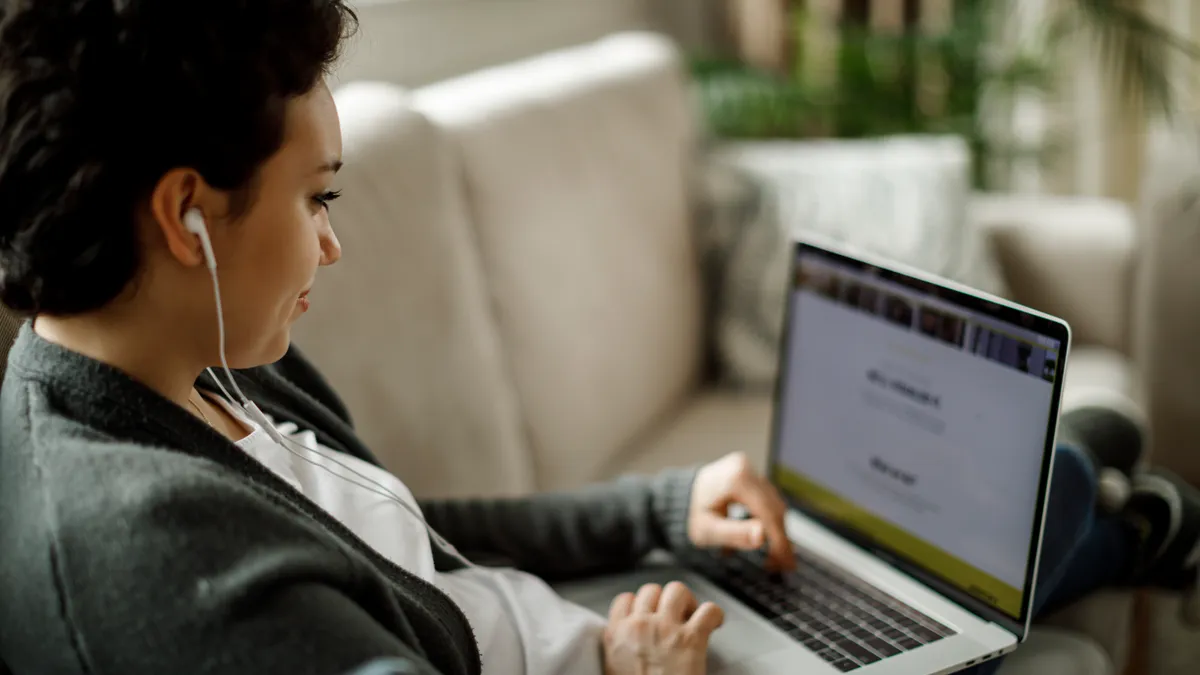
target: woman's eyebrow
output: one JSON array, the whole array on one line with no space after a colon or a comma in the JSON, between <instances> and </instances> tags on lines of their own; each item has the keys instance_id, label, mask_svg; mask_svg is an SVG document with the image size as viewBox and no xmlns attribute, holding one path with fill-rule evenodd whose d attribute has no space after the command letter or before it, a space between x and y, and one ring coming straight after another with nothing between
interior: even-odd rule
<instances>
[{"instance_id":1,"label":"woman's eyebrow","mask_svg":"<svg viewBox=\"0 0 1200 675\"><path fill-rule=\"evenodd\" d=\"M336 173L343 167L343 161L339 159L335 159L326 162L320 165L315 173L322 173L329 172Z\"/></svg>"}]
</instances>

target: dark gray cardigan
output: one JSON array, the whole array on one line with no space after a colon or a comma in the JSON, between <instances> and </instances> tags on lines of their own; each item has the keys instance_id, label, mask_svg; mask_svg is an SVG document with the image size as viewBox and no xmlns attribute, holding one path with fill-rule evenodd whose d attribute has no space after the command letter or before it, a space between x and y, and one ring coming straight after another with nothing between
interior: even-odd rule
<instances>
[{"instance_id":1,"label":"dark gray cardigan","mask_svg":"<svg viewBox=\"0 0 1200 675\"><path fill-rule=\"evenodd\" d=\"M422 673L471 674L480 672L479 653L465 616L440 590L390 563L290 486L184 410L115 369L41 339L26 324L12 350L0 400L0 658L17 674L163 675L185 673L334 675L381 656L404 657ZM686 513L693 470L680 470L649 477L631 477L578 492L499 500L421 502L429 524L469 557L499 557L545 578L569 578L627 567L656 547L686 552ZM293 348L278 364L234 373L243 391L269 415L314 431L322 444L372 462L376 461L355 435L344 406L318 372ZM438 570L460 569L462 561L433 544ZM214 388L206 376L198 385Z\"/></svg>"}]
</instances>

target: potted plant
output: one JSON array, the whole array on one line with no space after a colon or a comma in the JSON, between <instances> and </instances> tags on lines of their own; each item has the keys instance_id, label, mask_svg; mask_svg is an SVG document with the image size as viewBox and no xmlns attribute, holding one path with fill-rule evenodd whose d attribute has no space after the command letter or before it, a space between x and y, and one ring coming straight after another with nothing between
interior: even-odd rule
<instances>
[{"instance_id":1,"label":"potted plant","mask_svg":"<svg viewBox=\"0 0 1200 675\"><path fill-rule=\"evenodd\" d=\"M1172 115L1176 102L1170 76L1170 60L1176 52L1194 59L1200 49L1124 0L1064 0L1053 7L1037 38L1007 52L988 47L1007 13L1014 10L1010 0L954 0L951 18L941 30L923 30L914 22L903 22L893 30L878 30L859 17L845 16L836 27L835 53L826 57L833 65L834 77L812 78L803 42L812 37L815 18L800 0L728 0L739 52L735 57L698 56L691 64L711 128L718 137L733 139L867 138L900 134L956 134L965 139L971 150L973 180L977 187L988 188L986 167L999 160L1050 159L1063 147L1061 140L1027 147L988 130L982 109L1014 98L1023 90L1034 90L1053 97L1058 84L1056 67L1082 40L1095 47L1122 101L1142 107L1150 115ZM866 8L868 3L847 3Z\"/></svg>"}]
</instances>

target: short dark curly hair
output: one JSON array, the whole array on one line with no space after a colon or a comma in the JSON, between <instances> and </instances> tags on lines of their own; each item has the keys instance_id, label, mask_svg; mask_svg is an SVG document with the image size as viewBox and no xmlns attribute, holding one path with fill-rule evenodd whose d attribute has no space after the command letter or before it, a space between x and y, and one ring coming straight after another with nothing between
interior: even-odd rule
<instances>
[{"instance_id":1,"label":"short dark curly hair","mask_svg":"<svg viewBox=\"0 0 1200 675\"><path fill-rule=\"evenodd\" d=\"M212 185L248 200L258 168L283 145L286 102L311 90L337 59L342 43L357 28L357 19L344 0L0 0L0 302L21 313L71 315L98 309L111 301L136 277L141 259L134 214L164 174L175 167L193 167Z\"/></svg>"}]
</instances>

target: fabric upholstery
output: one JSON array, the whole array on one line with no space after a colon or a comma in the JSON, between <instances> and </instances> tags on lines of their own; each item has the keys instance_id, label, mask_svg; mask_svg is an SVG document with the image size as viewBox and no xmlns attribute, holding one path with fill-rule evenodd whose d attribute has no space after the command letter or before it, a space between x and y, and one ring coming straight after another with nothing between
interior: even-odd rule
<instances>
[{"instance_id":1,"label":"fabric upholstery","mask_svg":"<svg viewBox=\"0 0 1200 675\"><path fill-rule=\"evenodd\" d=\"M1009 655L999 671L999 675L1115 675L1117 672L1101 647L1088 637L1060 629L1036 628L1030 635L1025 644L1021 645L1013 654Z\"/></svg>"},{"instance_id":2,"label":"fabric upholstery","mask_svg":"<svg viewBox=\"0 0 1200 675\"><path fill-rule=\"evenodd\" d=\"M1200 642L1197 638L1197 629L1180 621L1181 601L1178 595L1165 592L1146 592L1148 622L1150 626L1146 649L1147 673L1151 675L1195 675L1200 659Z\"/></svg>"},{"instance_id":3,"label":"fabric upholstery","mask_svg":"<svg viewBox=\"0 0 1200 675\"><path fill-rule=\"evenodd\" d=\"M717 379L724 385L750 391L768 391L774 382L788 287L787 278L791 263L791 237L782 221L778 200L768 182L714 153L706 153L697 162L694 195L694 226L702 261L704 282L709 299L707 330L713 342Z\"/></svg>"},{"instance_id":4,"label":"fabric upholstery","mask_svg":"<svg viewBox=\"0 0 1200 675\"><path fill-rule=\"evenodd\" d=\"M1129 661L1132 639L1134 593L1119 590L1098 592L1079 601L1040 621L1039 630L1046 627L1072 631L1089 637L1102 647L1115 673L1123 672ZM1058 672L1049 670L1041 671L1031 670L1030 673L1045 672Z\"/></svg>"},{"instance_id":5,"label":"fabric upholstery","mask_svg":"<svg viewBox=\"0 0 1200 675\"><path fill-rule=\"evenodd\" d=\"M688 215L687 183L694 124L681 57L665 37L635 32L440 83L415 91L414 106L451 135L463 162L462 170L489 290L534 453L539 484L576 485L668 411L680 404L699 378L703 343L699 272Z\"/></svg>"},{"instance_id":6,"label":"fabric upholstery","mask_svg":"<svg viewBox=\"0 0 1200 675\"><path fill-rule=\"evenodd\" d=\"M863 139L825 139L816 141L760 140L724 144L719 154L728 162L748 170L770 185L779 203L782 221L793 236L811 232L992 293L1002 294L1003 289L992 258L967 220L971 161L969 147L961 137L950 135L913 135Z\"/></svg>"},{"instance_id":7,"label":"fabric upholstery","mask_svg":"<svg viewBox=\"0 0 1200 675\"><path fill-rule=\"evenodd\" d=\"M1178 130L1152 160L1145 189L1140 241L1145 252L1136 289L1141 302L1137 319L1136 353L1143 372L1147 408L1152 430L1154 460L1178 472L1195 485L1200 485L1200 371L1200 235L1200 130Z\"/></svg>"},{"instance_id":8,"label":"fabric upholstery","mask_svg":"<svg viewBox=\"0 0 1200 675\"><path fill-rule=\"evenodd\" d=\"M1081 401L1088 399L1092 400L1107 393L1113 393L1132 398L1135 393L1136 380L1132 364L1128 358L1112 350L1100 347L1079 346L1072 349L1068 359L1063 396L1062 408L1066 409Z\"/></svg>"},{"instance_id":9,"label":"fabric upholstery","mask_svg":"<svg viewBox=\"0 0 1200 675\"><path fill-rule=\"evenodd\" d=\"M344 190L330 217L344 250L341 262L318 272L309 313L295 325L294 339L331 379L351 410L362 438L388 468L404 478L419 497L519 493L533 489L532 467L522 434L516 400L498 343L459 177L460 165L443 133L410 108L407 94L390 85L359 83L341 89L335 94L343 132L345 165L335 181Z\"/></svg>"},{"instance_id":10,"label":"fabric upholstery","mask_svg":"<svg viewBox=\"0 0 1200 675\"><path fill-rule=\"evenodd\" d=\"M773 386L791 258L790 243L794 237L815 233L996 295L1007 294L994 256L977 224L967 218L970 153L960 137L931 135L874 139L803 141L752 141L718 144L698 162L696 225L705 263L705 282L711 290L710 321L719 374L726 383L743 389L767 391Z\"/></svg>"},{"instance_id":11,"label":"fabric upholstery","mask_svg":"<svg viewBox=\"0 0 1200 675\"><path fill-rule=\"evenodd\" d=\"M1104 346L1128 355L1132 300L1132 286L1137 260L1136 226L1131 210L1120 202L1089 198L980 194L972 200L971 217L995 249L1012 299L1067 320L1073 328L1073 343Z\"/></svg>"},{"instance_id":12,"label":"fabric upholstery","mask_svg":"<svg viewBox=\"0 0 1200 675\"><path fill-rule=\"evenodd\" d=\"M1140 242L1143 252L1135 293L1139 300L1134 334L1135 356L1141 369L1141 382L1151 430L1151 452L1155 462L1177 472L1194 485L1200 485L1200 329L1200 127L1182 124L1158 130L1150 138L1140 214ZM1148 604L1151 628L1147 645L1149 675L1191 675L1200 661L1200 642L1195 629L1180 624L1178 598L1153 593Z\"/></svg>"},{"instance_id":13,"label":"fabric upholstery","mask_svg":"<svg viewBox=\"0 0 1200 675\"><path fill-rule=\"evenodd\" d=\"M663 468L714 460L734 451L744 451L758 468L766 467L772 412L772 397L763 393L741 393L711 386L700 391L681 409L670 416L669 420L629 446L599 471L597 479L613 477L623 473L656 471Z\"/></svg>"}]
</instances>

